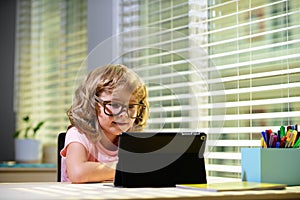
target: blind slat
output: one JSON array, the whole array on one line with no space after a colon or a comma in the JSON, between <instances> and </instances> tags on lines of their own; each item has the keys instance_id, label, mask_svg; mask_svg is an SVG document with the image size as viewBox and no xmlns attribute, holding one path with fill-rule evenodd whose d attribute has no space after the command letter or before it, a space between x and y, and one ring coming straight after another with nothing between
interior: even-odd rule
<instances>
[{"instance_id":1,"label":"blind slat","mask_svg":"<svg viewBox=\"0 0 300 200\"><path fill-rule=\"evenodd\" d=\"M86 56L87 42L87 4L85 0L69 1L48 1L20 0L18 6L17 29L17 39L16 74L15 78L16 92L15 108L17 112L17 128L23 127L22 118L28 114L35 121L45 120L45 124L42 129L43 134L38 135L43 142L55 143L58 132L65 131L69 123L66 114L67 110L71 104L74 87L74 80L83 61Z\"/></svg>"}]
</instances>

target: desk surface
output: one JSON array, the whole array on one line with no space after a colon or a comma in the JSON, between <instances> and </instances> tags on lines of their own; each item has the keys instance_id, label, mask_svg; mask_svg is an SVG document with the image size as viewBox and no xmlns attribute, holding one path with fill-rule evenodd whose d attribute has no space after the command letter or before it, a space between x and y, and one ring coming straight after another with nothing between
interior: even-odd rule
<instances>
[{"instance_id":1,"label":"desk surface","mask_svg":"<svg viewBox=\"0 0 300 200\"><path fill-rule=\"evenodd\" d=\"M228 200L243 199L288 199L300 199L300 186L288 187L284 190L274 190L252 191L224 192L206 192L194 190L175 188L114 188L111 183L76 184L53 182L33 182L31 183L0 183L0 199L12 199L16 200L20 199L24 200L27 199L34 200L53 199L57 200L62 199L166 199L170 200L174 199L192 199L220 200L224 199Z\"/></svg>"},{"instance_id":2,"label":"desk surface","mask_svg":"<svg viewBox=\"0 0 300 200\"><path fill-rule=\"evenodd\" d=\"M0 182L44 182L55 181L57 180L56 169L56 165L54 164L0 164Z\"/></svg>"}]
</instances>

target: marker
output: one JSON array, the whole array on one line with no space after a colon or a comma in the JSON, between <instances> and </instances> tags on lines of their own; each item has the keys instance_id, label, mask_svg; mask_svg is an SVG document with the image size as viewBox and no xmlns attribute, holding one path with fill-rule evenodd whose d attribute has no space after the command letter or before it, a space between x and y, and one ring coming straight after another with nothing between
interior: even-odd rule
<instances>
[{"instance_id":1,"label":"marker","mask_svg":"<svg viewBox=\"0 0 300 200\"><path fill-rule=\"evenodd\" d=\"M293 135L291 139L292 141L291 140L291 145L289 146L293 146L295 143L297 135L297 131L295 129L293 132Z\"/></svg>"},{"instance_id":2,"label":"marker","mask_svg":"<svg viewBox=\"0 0 300 200\"><path fill-rule=\"evenodd\" d=\"M276 147L278 139L277 141L277 137L276 133L273 137L273 142L272 147Z\"/></svg>"},{"instance_id":3,"label":"marker","mask_svg":"<svg viewBox=\"0 0 300 200\"><path fill-rule=\"evenodd\" d=\"M297 131L297 134L295 140L295 144L297 142L300 137L300 132Z\"/></svg>"},{"instance_id":4,"label":"marker","mask_svg":"<svg viewBox=\"0 0 300 200\"><path fill-rule=\"evenodd\" d=\"M295 144L294 143L293 148L295 148L299 147L300 143L300 137L299 137Z\"/></svg>"},{"instance_id":5,"label":"marker","mask_svg":"<svg viewBox=\"0 0 300 200\"><path fill-rule=\"evenodd\" d=\"M285 136L281 138L280 143L280 147L282 147L280 148L285 147L285 145L287 137Z\"/></svg>"},{"instance_id":6,"label":"marker","mask_svg":"<svg viewBox=\"0 0 300 200\"><path fill-rule=\"evenodd\" d=\"M285 135L285 128L286 127L282 126L280 128L280 138L284 137Z\"/></svg>"},{"instance_id":7,"label":"marker","mask_svg":"<svg viewBox=\"0 0 300 200\"><path fill-rule=\"evenodd\" d=\"M270 147L272 148L273 146L274 136L273 132L271 135L270 133L269 146Z\"/></svg>"},{"instance_id":8,"label":"marker","mask_svg":"<svg viewBox=\"0 0 300 200\"><path fill-rule=\"evenodd\" d=\"M288 130L290 131L287 131L286 136L287 138L291 138L292 131Z\"/></svg>"},{"instance_id":9,"label":"marker","mask_svg":"<svg viewBox=\"0 0 300 200\"><path fill-rule=\"evenodd\" d=\"M290 138L286 138L285 148L288 148L290 144L291 140Z\"/></svg>"},{"instance_id":10,"label":"marker","mask_svg":"<svg viewBox=\"0 0 300 200\"><path fill-rule=\"evenodd\" d=\"M290 132L288 131L292 129L291 125L290 124L288 127L287 125L287 128L286 132Z\"/></svg>"},{"instance_id":11,"label":"marker","mask_svg":"<svg viewBox=\"0 0 300 200\"><path fill-rule=\"evenodd\" d=\"M281 137L280 130L278 130L277 133L277 141L280 141Z\"/></svg>"},{"instance_id":12,"label":"marker","mask_svg":"<svg viewBox=\"0 0 300 200\"><path fill-rule=\"evenodd\" d=\"M261 147L264 148L266 147L266 144L263 137L261 137Z\"/></svg>"},{"instance_id":13,"label":"marker","mask_svg":"<svg viewBox=\"0 0 300 200\"><path fill-rule=\"evenodd\" d=\"M266 137L266 142L268 146L269 147L270 147L269 143L272 132L272 130L270 129L265 131Z\"/></svg>"},{"instance_id":14,"label":"marker","mask_svg":"<svg viewBox=\"0 0 300 200\"><path fill-rule=\"evenodd\" d=\"M268 140L267 139L266 132L264 131L262 131L261 134L268 148L268 141L267 143Z\"/></svg>"}]
</instances>

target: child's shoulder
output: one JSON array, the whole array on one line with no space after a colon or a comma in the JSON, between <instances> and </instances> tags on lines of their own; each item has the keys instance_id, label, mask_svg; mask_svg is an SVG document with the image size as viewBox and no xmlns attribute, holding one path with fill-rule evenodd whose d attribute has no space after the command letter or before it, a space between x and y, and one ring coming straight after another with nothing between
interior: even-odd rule
<instances>
[{"instance_id":1,"label":"child's shoulder","mask_svg":"<svg viewBox=\"0 0 300 200\"><path fill-rule=\"evenodd\" d=\"M71 128L67 130L66 138L67 137L72 138L76 138L87 139L86 135L82 133L75 127L71 127Z\"/></svg>"},{"instance_id":2,"label":"child's shoulder","mask_svg":"<svg viewBox=\"0 0 300 200\"><path fill-rule=\"evenodd\" d=\"M67 134L74 133L79 133L79 130L74 126L73 126L67 130Z\"/></svg>"}]
</instances>

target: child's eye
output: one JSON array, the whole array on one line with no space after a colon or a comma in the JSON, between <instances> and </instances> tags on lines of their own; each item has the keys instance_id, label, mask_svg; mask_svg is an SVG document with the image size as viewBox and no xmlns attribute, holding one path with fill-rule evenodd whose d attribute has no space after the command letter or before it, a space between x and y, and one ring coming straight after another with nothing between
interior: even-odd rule
<instances>
[{"instance_id":1,"label":"child's eye","mask_svg":"<svg viewBox=\"0 0 300 200\"><path fill-rule=\"evenodd\" d=\"M135 108L135 105L133 104L129 104L128 107L130 109Z\"/></svg>"},{"instance_id":2,"label":"child's eye","mask_svg":"<svg viewBox=\"0 0 300 200\"><path fill-rule=\"evenodd\" d=\"M123 107L123 105L119 103L111 103L110 106L115 109L119 109Z\"/></svg>"}]
</instances>

